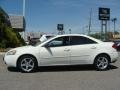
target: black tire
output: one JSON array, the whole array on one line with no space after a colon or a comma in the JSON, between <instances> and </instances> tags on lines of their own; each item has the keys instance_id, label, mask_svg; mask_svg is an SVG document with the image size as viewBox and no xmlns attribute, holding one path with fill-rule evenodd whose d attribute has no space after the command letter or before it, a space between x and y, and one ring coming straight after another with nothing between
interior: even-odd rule
<instances>
[{"instance_id":1,"label":"black tire","mask_svg":"<svg viewBox=\"0 0 120 90\"><path fill-rule=\"evenodd\" d=\"M107 70L109 66L110 62L110 60L108 56L106 55L100 55L96 57L95 60L94 65L96 69L96 70L100 71Z\"/></svg>"},{"instance_id":2,"label":"black tire","mask_svg":"<svg viewBox=\"0 0 120 90\"><path fill-rule=\"evenodd\" d=\"M31 72L35 71L37 68L38 67L36 59L32 56L28 55L24 55L26 56L22 56L19 60L17 64L17 65L20 70L20 71L28 73Z\"/></svg>"}]
</instances>

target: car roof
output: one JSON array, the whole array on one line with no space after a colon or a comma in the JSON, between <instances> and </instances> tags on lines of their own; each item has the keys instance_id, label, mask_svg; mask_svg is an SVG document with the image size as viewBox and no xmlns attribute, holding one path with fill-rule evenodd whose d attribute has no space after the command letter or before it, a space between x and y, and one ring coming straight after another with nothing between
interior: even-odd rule
<instances>
[{"instance_id":1,"label":"car roof","mask_svg":"<svg viewBox=\"0 0 120 90\"><path fill-rule=\"evenodd\" d=\"M95 41L99 43L100 42L101 44L102 41L92 37L87 35L81 34L65 34L61 35L57 35L57 37L66 36L81 36L86 37Z\"/></svg>"},{"instance_id":2,"label":"car roof","mask_svg":"<svg viewBox=\"0 0 120 90\"><path fill-rule=\"evenodd\" d=\"M85 36L87 35L79 34L64 34L60 35L56 35L59 36Z\"/></svg>"}]
</instances>

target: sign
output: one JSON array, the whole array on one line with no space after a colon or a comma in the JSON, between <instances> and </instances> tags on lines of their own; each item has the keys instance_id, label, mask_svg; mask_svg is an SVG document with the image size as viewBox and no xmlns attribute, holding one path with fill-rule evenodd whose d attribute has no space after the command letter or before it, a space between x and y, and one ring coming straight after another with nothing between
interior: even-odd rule
<instances>
[{"instance_id":1,"label":"sign","mask_svg":"<svg viewBox=\"0 0 120 90\"><path fill-rule=\"evenodd\" d=\"M110 8L99 8L99 20L110 20Z\"/></svg>"},{"instance_id":2,"label":"sign","mask_svg":"<svg viewBox=\"0 0 120 90\"><path fill-rule=\"evenodd\" d=\"M62 24L58 24L57 27L58 30L61 31L64 29L64 25Z\"/></svg>"}]
</instances>

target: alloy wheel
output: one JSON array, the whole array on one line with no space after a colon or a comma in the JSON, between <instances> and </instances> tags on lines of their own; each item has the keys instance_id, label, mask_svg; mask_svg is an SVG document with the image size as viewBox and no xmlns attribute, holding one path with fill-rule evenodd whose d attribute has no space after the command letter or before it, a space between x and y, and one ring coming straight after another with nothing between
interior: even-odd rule
<instances>
[{"instance_id":1,"label":"alloy wheel","mask_svg":"<svg viewBox=\"0 0 120 90\"><path fill-rule=\"evenodd\" d=\"M98 70L103 70L107 69L109 64L109 60L107 56L105 55L101 55L99 56L98 56L96 60L95 65Z\"/></svg>"},{"instance_id":2,"label":"alloy wheel","mask_svg":"<svg viewBox=\"0 0 120 90\"><path fill-rule=\"evenodd\" d=\"M33 57L27 56L23 57L20 59L19 65L19 68L24 72L30 72L34 70L36 65L35 66L35 61Z\"/></svg>"}]
</instances>

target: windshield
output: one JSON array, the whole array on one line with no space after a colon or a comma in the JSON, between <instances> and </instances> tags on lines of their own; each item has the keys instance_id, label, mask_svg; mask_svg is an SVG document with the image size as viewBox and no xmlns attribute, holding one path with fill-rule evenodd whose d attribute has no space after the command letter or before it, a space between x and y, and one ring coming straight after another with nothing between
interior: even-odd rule
<instances>
[{"instance_id":1,"label":"windshield","mask_svg":"<svg viewBox=\"0 0 120 90\"><path fill-rule=\"evenodd\" d=\"M35 44L32 46L37 46L46 41L54 37L55 36L52 36L48 38L48 36L46 40L45 38L43 41L41 41L40 40Z\"/></svg>"},{"instance_id":2,"label":"windshield","mask_svg":"<svg viewBox=\"0 0 120 90\"><path fill-rule=\"evenodd\" d=\"M31 46L37 46L46 41L47 41L46 39L45 41L41 41L43 42L39 41L33 45Z\"/></svg>"}]
</instances>

